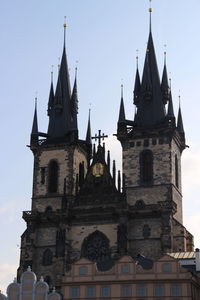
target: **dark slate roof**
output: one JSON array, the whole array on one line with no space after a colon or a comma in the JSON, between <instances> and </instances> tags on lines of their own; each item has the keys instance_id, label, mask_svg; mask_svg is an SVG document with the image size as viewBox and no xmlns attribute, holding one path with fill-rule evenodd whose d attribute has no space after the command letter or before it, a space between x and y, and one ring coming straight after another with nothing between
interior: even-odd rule
<instances>
[{"instance_id":1,"label":"dark slate roof","mask_svg":"<svg viewBox=\"0 0 200 300\"><path fill-rule=\"evenodd\" d=\"M125 115L124 103L123 98L123 86L121 86L121 100L120 107L119 116L118 123L122 123L125 122L125 118L126 120Z\"/></svg>"},{"instance_id":2,"label":"dark slate roof","mask_svg":"<svg viewBox=\"0 0 200 300\"><path fill-rule=\"evenodd\" d=\"M33 134L37 135L38 133L38 128L37 113L37 101L35 101L35 105L34 116L33 121L31 134Z\"/></svg>"},{"instance_id":3,"label":"dark slate roof","mask_svg":"<svg viewBox=\"0 0 200 300\"><path fill-rule=\"evenodd\" d=\"M134 104L137 106L138 105L139 97L141 86L140 77L138 68L137 66L135 79L134 92Z\"/></svg>"},{"instance_id":4,"label":"dark slate roof","mask_svg":"<svg viewBox=\"0 0 200 300\"><path fill-rule=\"evenodd\" d=\"M175 118L173 106L172 95L171 91L170 89L169 96L169 100L168 109L167 116L170 118Z\"/></svg>"},{"instance_id":5,"label":"dark slate roof","mask_svg":"<svg viewBox=\"0 0 200 300\"><path fill-rule=\"evenodd\" d=\"M184 134L184 129L182 117L181 108L179 105L178 117L177 122L177 129L179 133Z\"/></svg>"},{"instance_id":6,"label":"dark slate roof","mask_svg":"<svg viewBox=\"0 0 200 300\"><path fill-rule=\"evenodd\" d=\"M78 98L77 83L77 79L75 76L75 78L72 94L70 103L71 103L70 107L71 105L72 119L72 129L78 130L77 113L78 115Z\"/></svg>"},{"instance_id":7,"label":"dark slate roof","mask_svg":"<svg viewBox=\"0 0 200 300\"><path fill-rule=\"evenodd\" d=\"M162 95L159 75L156 58L153 41L152 34L150 30L149 36L144 67L141 87L139 99L138 103L138 107L136 119L136 125L140 127L144 127L153 126L161 123L164 121L166 113L165 112L165 108L164 104L162 100Z\"/></svg>"},{"instance_id":8,"label":"dark slate roof","mask_svg":"<svg viewBox=\"0 0 200 300\"><path fill-rule=\"evenodd\" d=\"M66 136L72 130L74 125L72 121L73 120L72 116L71 105L70 100L71 102L71 92L69 76L68 69L65 45L64 45L62 57L60 66L55 94L54 100L53 104L50 100L51 107L49 116L49 120L48 135L50 139L59 138Z\"/></svg>"},{"instance_id":9,"label":"dark slate roof","mask_svg":"<svg viewBox=\"0 0 200 300\"><path fill-rule=\"evenodd\" d=\"M91 130L90 117L90 111L89 109L88 123L86 135L86 141L88 144L92 144L91 134Z\"/></svg>"}]
</instances>

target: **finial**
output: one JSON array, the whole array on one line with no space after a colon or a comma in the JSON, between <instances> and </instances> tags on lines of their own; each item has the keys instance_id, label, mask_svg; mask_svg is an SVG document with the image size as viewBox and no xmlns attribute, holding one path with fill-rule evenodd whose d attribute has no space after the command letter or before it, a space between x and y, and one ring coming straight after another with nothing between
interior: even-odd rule
<instances>
[{"instance_id":1,"label":"finial","mask_svg":"<svg viewBox=\"0 0 200 300\"><path fill-rule=\"evenodd\" d=\"M44 279L42 275L40 278L40 282L44 282Z\"/></svg>"},{"instance_id":2,"label":"finial","mask_svg":"<svg viewBox=\"0 0 200 300\"><path fill-rule=\"evenodd\" d=\"M181 94L180 96L181 92L179 88L179 97L178 95L179 101L179 109L181 105Z\"/></svg>"},{"instance_id":3,"label":"finial","mask_svg":"<svg viewBox=\"0 0 200 300\"><path fill-rule=\"evenodd\" d=\"M75 78L77 78L78 64L78 60L76 60L75 73Z\"/></svg>"},{"instance_id":4,"label":"finial","mask_svg":"<svg viewBox=\"0 0 200 300\"><path fill-rule=\"evenodd\" d=\"M169 78L169 88L171 91L171 75Z\"/></svg>"},{"instance_id":5,"label":"finial","mask_svg":"<svg viewBox=\"0 0 200 300\"><path fill-rule=\"evenodd\" d=\"M51 65L51 82L53 82L53 71L54 65Z\"/></svg>"},{"instance_id":6,"label":"finial","mask_svg":"<svg viewBox=\"0 0 200 300\"><path fill-rule=\"evenodd\" d=\"M138 70L138 62L139 56L138 55L139 51L140 50L136 49L136 66Z\"/></svg>"},{"instance_id":7,"label":"finial","mask_svg":"<svg viewBox=\"0 0 200 300\"><path fill-rule=\"evenodd\" d=\"M167 50L166 52L167 46L168 45L164 44L164 63L166 66L166 56Z\"/></svg>"},{"instance_id":8,"label":"finial","mask_svg":"<svg viewBox=\"0 0 200 300\"><path fill-rule=\"evenodd\" d=\"M149 17L150 17L149 21L150 27L149 26L150 29L150 33L151 31L151 19L152 9L151 4L152 0L149 0L150 7L149 8Z\"/></svg>"},{"instance_id":9,"label":"finial","mask_svg":"<svg viewBox=\"0 0 200 300\"><path fill-rule=\"evenodd\" d=\"M58 57L58 71L59 73L60 65L60 57Z\"/></svg>"},{"instance_id":10,"label":"finial","mask_svg":"<svg viewBox=\"0 0 200 300\"><path fill-rule=\"evenodd\" d=\"M64 18L64 26L63 24L64 30L64 47L65 47L66 33L66 26L67 28L66 19L66 15Z\"/></svg>"},{"instance_id":11,"label":"finial","mask_svg":"<svg viewBox=\"0 0 200 300\"><path fill-rule=\"evenodd\" d=\"M27 271L31 272L31 268L32 267L28 266Z\"/></svg>"},{"instance_id":12,"label":"finial","mask_svg":"<svg viewBox=\"0 0 200 300\"><path fill-rule=\"evenodd\" d=\"M121 84L121 99L123 99L123 84Z\"/></svg>"}]
</instances>

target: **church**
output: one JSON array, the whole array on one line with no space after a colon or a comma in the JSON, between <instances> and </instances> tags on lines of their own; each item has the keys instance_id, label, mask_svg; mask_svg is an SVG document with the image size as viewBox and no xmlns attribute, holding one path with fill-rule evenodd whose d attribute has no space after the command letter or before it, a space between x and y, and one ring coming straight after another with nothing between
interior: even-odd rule
<instances>
[{"instance_id":1,"label":"church","mask_svg":"<svg viewBox=\"0 0 200 300\"><path fill-rule=\"evenodd\" d=\"M39 132L37 117L37 104L35 109L30 140L30 146L34 159L33 186L31 211L23 211L23 218L26 223L26 229L21 237L21 247L20 264L18 270L18 279L30 266L39 279L42 275L45 281L52 287L61 290L63 285L63 276L74 268L81 260L90 265L95 265L98 272L108 272L126 258L126 265L132 265L132 260L136 262L146 270L150 270L155 262L171 253L194 252L193 237L183 225L182 214L181 157L183 150L187 147L180 105L177 117L174 112L172 95L165 59L160 80L155 51L151 26L151 8L150 11L150 23L148 40L145 57L143 73L139 74L138 67L135 76L135 82L132 100L135 108L135 114L132 120L126 119L123 97L123 85L121 89L121 100L118 117L116 138L120 141L122 149L122 172L116 172L115 161L111 162L109 150L106 152L104 141L106 135L102 134L100 129L93 137L91 133L90 114L88 120L88 125L84 140L79 138L78 119L78 90L76 76L71 90L65 43L65 37L61 62L55 89L51 81L47 113L49 120L47 132ZM64 24L64 33L67 31Z\"/></svg>"}]
</instances>

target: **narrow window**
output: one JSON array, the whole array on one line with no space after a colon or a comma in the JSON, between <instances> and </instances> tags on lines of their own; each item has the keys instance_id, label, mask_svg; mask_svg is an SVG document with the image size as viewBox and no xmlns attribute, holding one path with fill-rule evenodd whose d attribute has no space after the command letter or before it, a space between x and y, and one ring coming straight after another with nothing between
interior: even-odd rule
<instances>
[{"instance_id":1,"label":"narrow window","mask_svg":"<svg viewBox=\"0 0 200 300\"><path fill-rule=\"evenodd\" d=\"M178 162L178 158L176 154L175 156L175 183L177 188L179 188L179 177Z\"/></svg>"},{"instance_id":2,"label":"narrow window","mask_svg":"<svg viewBox=\"0 0 200 300\"><path fill-rule=\"evenodd\" d=\"M86 289L86 297L90 298L94 298L96 293L95 290L95 286L88 286Z\"/></svg>"},{"instance_id":3,"label":"narrow window","mask_svg":"<svg viewBox=\"0 0 200 300\"><path fill-rule=\"evenodd\" d=\"M125 264L121 266L121 273L126 274L128 274L130 271L129 265L127 264Z\"/></svg>"},{"instance_id":4,"label":"narrow window","mask_svg":"<svg viewBox=\"0 0 200 300\"><path fill-rule=\"evenodd\" d=\"M131 295L131 286L129 285L125 285L121 286L121 296L126 297L132 296Z\"/></svg>"},{"instance_id":5,"label":"narrow window","mask_svg":"<svg viewBox=\"0 0 200 300\"><path fill-rule=\"evenodd\" d=\"M42 167L41 170L41 184L44 184L45 182L45 167Z\"/></svg>"},{"instance_id":6,"label":"narrow window","mask_svg":"<svg viewBox=\"0 0 200 300\"><path fill-rule=\"evenodd\" d=\"M79 298L79 287L77 286L73 286L75 287L71 287L70 293L70 297L73 298Z\"/></svg>"},{"instance_id":7,"label":"narrow window","mask_svg":"<svg viewBox=\"0 0 200 300\"><path fill-rule=\"evenodd\" d=\"M82 275L86 275L87 273L87 267L83 266L79 268L79 274Z\"/></svg>"},{"instance_id":8,"label":"narrow window","mask_svg":"<svg viewBox=\"0 0 200 300\"><path fill-rule=\"evenodd\" d=\"M136 289L136 295L138 296L142 296L143 297L147 295L147 289L145 285L138 285Z\"/></svg>"},{"instance_id":9,"label":"narrow window","mask_svg":"<svg viewBox=\"0 0 200 300\"><path fill-rule=\"evenodd\" d=\"M49 164L49 172L48 176L49 174L48 190L51 193L53 193L57 192L58 186L58 166L57 162L53 160Z\"/></svg>"},{"instance_id":10,"label":"narrow window","mask_svg":"<svg viewBox=\"0 0 200 300\"><path fill-rule=\"evenodd\" d=\"M160 284L159 285L155 285L154 288L154 296L164 296L164 285Z\"/></svg>"},{"instance_id":11,"label":"narrow window","mask_svg":"<svg viewBox=\"0 0 200 300\"><path fill-rule=\"evenodd\" d=\"M101 296L104 297L110 297L110 287L108 286L102 286L101 289Z\"/></svg>"},{"instance_id":12,"label":"narrow window","mask_svg":"<svg viewBox=\"0 0 200 300\"><path fill-rule=\"evenodd\" d=\"M151 184L153 179L153 153L149 150L145 150L141 152L140 157L140 175L141 183Z\"/></svg>"},{"instance_id":13,"label":"narrow window","mask_svg":"<svg viewBox=\"0 0 200 300\"><path fill-rule=\"evenodd\" d=\"M166 263L162 265L162 271L165 273L169 273L171 270L171 265L167 263Z\"/></svg>"},{"instance_id":14,"label":"narrow window","mask_svg":"<svg viewBox=\"0 0 200 300\"><path fill-rule=\"evenodd\" d=\"M44 266L48 266L52 264L53 256L53 254L51 250L50 249L46 249L43 254L43 264Z\"/></svg>"},{"instance_id":15,"label":"narrow window","mask_svg":"<svg viewBox=\"0 0 200 300\"><path fill-rule=\"evenodd\" d=\"M171 296L181 296L181 286L178 284L173 284L171 287Z\"/></svg>"}]
</instances>

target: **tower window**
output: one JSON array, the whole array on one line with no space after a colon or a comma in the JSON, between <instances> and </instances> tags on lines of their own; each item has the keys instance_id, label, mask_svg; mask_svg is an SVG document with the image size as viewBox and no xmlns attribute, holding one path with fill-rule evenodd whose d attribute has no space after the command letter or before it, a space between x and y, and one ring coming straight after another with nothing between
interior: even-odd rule
<instances>
[{"instance_id":1,"label":"tower window","mask_svg":"<svg viewBox=\"0 0 200 300\"><path fill-rule=\"evenodd\" d=\"M42 167L41 170L41 184L44 184L45 182L45 167Z\"/></svg>"},{"instance_id":2,"label":"tower window","mask_svg":"<svg viewBox=\"0 0 200 300\"><path fill-rule=\"evenodd\" d=\"M140 177L141 183L145 183L149 184L152 183L153 177L153 155L152 151L148 150L145 150L141 152L140 157Z\"/></svg>"},{"instance_id":3,"label":"tower window","mask_svg":"<svg viewBox=\"0 0 200 300\"><path fill-rule=\"evenodd\" d=\"M179 178L178 163L178 158L176 154L175 156L175 184L178 189L179 187Z\"/></svg>"},{"instance_id":4,"label":"tower window","mask_svg":"<svg viewBox=\"0 0 200 300\"><path fill-rule=\"evenodd\" d=\"M53 258L53 254L51 250L50 249L46 249L43 254L43 265L46 266L51 265L52 263Z\"/></svg>"},{"instance_id":5,"label":"tower window","mask_svg":"<svg viewBox=\"0 0 200 300\"><path fill-rule=\"evenodd\" d=\"M57 192L58 188L58 163L54 160L49 163L49 176L48 187L48 191L51 193L53 193Z\"/></svg>"}]
</instances>

